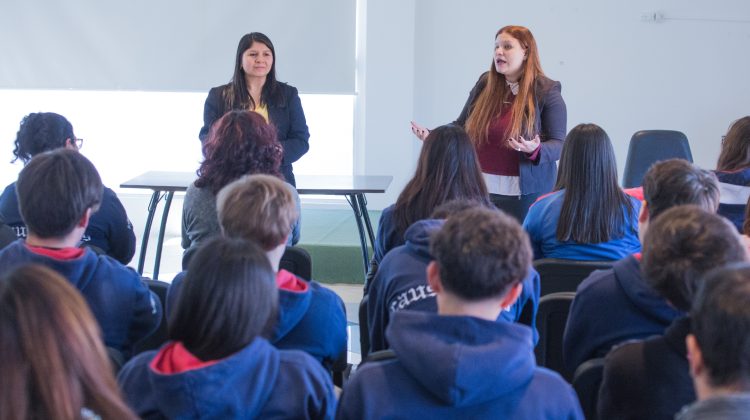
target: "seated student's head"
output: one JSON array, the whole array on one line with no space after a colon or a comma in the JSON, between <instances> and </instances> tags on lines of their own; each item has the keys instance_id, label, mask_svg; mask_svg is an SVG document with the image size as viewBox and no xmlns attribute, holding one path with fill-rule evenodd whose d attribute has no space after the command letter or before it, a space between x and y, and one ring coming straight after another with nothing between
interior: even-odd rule
<instances>
[{"instance_id":1,"label":"seated student's head","mask_svg":"<svg viewBox=\"0 0 750 420\"><path fill-rule=\"evenodd\" d=\"M20 160L25 164L29 162L32 157L40 153L65 147L70 149L77 150L80 146L81 141L76 138L71 123L64 117L58 114L49 112L42 112L38 113L32 113L24 117L21 122L14 144L15 147L13 151L14 157L13 162Z\"/></svg>"},{"instance_id":2,"label":"seated student's head","mask_svg":"<svg viewBox=\"0 0 750 420\"><path fill-rule=\"evenodd\" d=\"M292 226L299 216L294 197L287 184L279 178L267 175L249 175L232 182L220 191L217 197L217 209L219 221L223 234L228 237L251 240L258 242L266 252L286 244Z\"/></svg>"},{"instance_id":3,"label":"seated student's head","mask_svg":"<svg viewBox=\"0 0 750 420\"><path fill-rule=\"evenodd\" d=\"M721 152L718 159L717 170L722 171L738 171L750 167L750 116L745 116L733 122L728 131L722 140Z\"/></svg>"},{"instance_id":4,"label":"seated student's head","mask_svg":"<svg viewBox=\"0 0 750 420\"><path fill-rule=\"evenodd\" d=\"M98 209L102 199L103 188L100 176L92 163L84 156L76 151L65 149L59 149L37 155L20 172L16 187L20 212L29 232L29 237L35 236L41 238L63 238L78 228L82 236L90 215Z\"/></svg>"},{"instance_id":5,"label":"seated student's head","mask_svg":"<svg viewBox=\"0 0 750 420\"><path fill-rule=\"evenodd\" d=\"M667 210L678 205L695 205L711 213L715 213L719 206L719 184L717 178L712 172L704 170L683 159L671 159L654 163L644 176L643 185L644 204L641 209L641 214L639 220L639 231L642 239L648 227L648 223Z\"/></svg>"},{"instance_id":6,"label":"seated student's head","mask_svg":"<svg viewBox=\"0 0 750 420\"><path fill-rule=\"evenodd\" d=\"M563 145L554 191L565 190L559 219L556 229L556 237L558 241L570 241L595 244L609 241L627 234L626 229L628 219L636 214L631 200L621 189L618 182L617 168L614 150L609 137L605 130L596 124L579 124L569 132Z\"/></svg>"},{"instance_id":7,"label":"seated student's head","mask_svg":"<svg viewBox=\"0 0 750 420\"><path fill-rule=\"evenodd\" d=\"M736 229L731 223L722 217L693 205L676 206L666 211L653 221L645 236L641 266L647 283L676 308L682 311L688 311L699 286L702 275L710 270L725 264L746 261L747 253Z\"/></svg>"},{"instance_id":8,"label":"seated student's head","mask_svg":"<svg viewBox=\"0 0 750 420\"><path fill-rule=\"evenodd\" d=\"M532 260L532 253L528 236L515 219L499 211L482 208L473 208L451 215L440 230L432 236L430 243L430 253L436 259L428 265L427 271L429 284L437 294L438 308L439 313L444 314L451 305L480 305L489 310L486 319L496 319L503 307L511 306L521 292L521 282L526 276Z\"/></svg>"},{"instance_id":9,"label":"seated student's head","mask_svg":"<svg viewBox=\"0 0 750 420\"><path fill-rule=\"evenodd\" d=\"M703 287L697 295L691 311L692 334L686 338L689 360L698 398L702 399L719 390L734 392L750 392L750 264L736 264L710 272L703 281Z\"/></svg>"},{"instance_id":10,"label":"seated student's head","mask_svg":"<svg viewBox=\"0 0 750 420\"><path fill-rule=\"evenodd\" d=\"M277 138L277 134L274 125L268 124L262 116L252 111L233 110L221 117L212 127L207 140L203 145L204 160L197 172L198 178L194 184L199 188L208 188L215 194L226 185L244 175L253 174L268 174L284 179L279 169L282 161L283 149Z\"/></svg>"},{"instance_id":11,"label":"seated student's head","mask_svg":"<svg viewBox=\"0 0 750 420\"><path fill-rule=\"evenodd\" d=\"M444 203L435 208L433 212L429 215L431 219L446 219L455 214L471 208L483 208L493 210L497 208L489 202L473 199L455 199Z\"/></svg>"},{"instance_id":12,"label":"seated student's head","mask_svg":"<svg viewBox=\"0 0 750 420\"><path fill-rule=\"evenodd\" d=\"M257 337L269 333L275 319L278 297L274 273L263 250L255 242L219 236L211 239L201 246L192 258L168 328L169 339L182 343L188 351L203 361L221 359L239 351L248 345Z\"/></svg>"},{"instance_id":13,"label":"seated student's head","mask_svg":"<svg viewBox=\"0 0 750 420\"><path fill-rule=\"evenodd\" d=\"M123 401L116 385L99 326L83 297L62 276L47 268L36 265L24 265L10 272L0 279L0 373L0 419L50 418L73 419L82 417L83 410L107 419L135 418Z\"/></svg>"},{"instance_id":14,"label":"seated student's head","mask_svg":"<svg viewBox=\"0 0 750 420\"><path fill-rule=\"evenodd\" d=\"M414 175L401 192L394 206L394 217L397 232L403 233L412 223L427 218L438 205L454 199L470 199L489 202L489 197L479 164L475 149L464 129L456 125L448 124L432 130L423 144Z\"/></svg>"}]
</instances>

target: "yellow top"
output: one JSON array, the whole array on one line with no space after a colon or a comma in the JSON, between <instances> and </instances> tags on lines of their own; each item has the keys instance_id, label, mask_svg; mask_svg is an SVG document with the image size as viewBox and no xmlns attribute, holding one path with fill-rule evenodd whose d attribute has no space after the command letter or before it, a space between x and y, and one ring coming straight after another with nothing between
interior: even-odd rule
<instances>
[{"instance_id":1,"label":"yellow top","mask_svg":"<svg viewBox=\"0 0 750 420\"><path fill-rule=\"evenodd\" d=\"M263 117L268 124L269 120L267 105L263 104L264 105L257 105L253 111L257 113Z\"/></svg>"}]
</instances>

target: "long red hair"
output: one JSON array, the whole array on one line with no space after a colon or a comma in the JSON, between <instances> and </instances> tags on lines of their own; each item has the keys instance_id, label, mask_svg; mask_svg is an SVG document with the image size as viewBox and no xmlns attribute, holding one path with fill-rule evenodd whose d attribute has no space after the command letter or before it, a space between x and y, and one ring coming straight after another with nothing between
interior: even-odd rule
<instances>
[{"instance_id":1,"label":"long red hair","mask_svg":"<svg viewBox=\"0 0 750 420\"><path fill-rule=\"evenodd\" d=\"M537 78L544 75L540 62L536 42L528 28L521 26L505 26L496 33L496 37L504 33L509 35L518 40L521 46L526 51L526 55L520 80L518 94L511 108L510 126L505 134L509 138L517 138L521 135L528 139L535 136L535 126L536 114L534 92L534 84ZM507 85L505 75L501 74L495 70L494 56L490 69L486 76L486 84L476 100L474 105L466 122L466 130L475 146L486 142L488 129L493 118L500 114L502 107L503 99L510 95L510 89Z\"/></svg>"}]
</instances>

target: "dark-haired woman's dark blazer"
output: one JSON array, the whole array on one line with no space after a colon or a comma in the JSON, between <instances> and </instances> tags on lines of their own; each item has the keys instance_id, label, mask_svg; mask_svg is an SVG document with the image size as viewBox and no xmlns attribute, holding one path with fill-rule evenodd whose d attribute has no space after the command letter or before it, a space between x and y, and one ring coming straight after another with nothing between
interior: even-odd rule
<instances>
[{"instance_id":1,"label":"dark-haired woman's dark blazer","mask_svg":"<svg viewBox=\"0 0 750 420\"><path fill-rule=\"evenodd\" d=\"M276 127L279 140L285 152L280 170L290 184L296 186L292 164L303 156L309 150L309 132L300 99L296 88L285 83L277 82L283 99L279 104L268 104L268 113L270 122ZM231 85L228 84L212 88L209 92L204 108L204 126L200 129L199 137L202 142L206 139L212 124L227 112L223 98L222 92Z\"/></svg>"},{"instance_id":2,"label":"dark-haired woman's dark blazer","mask_svg":"<svg viewBox=\"0 0 750 420\"><path fill-rule=\"evenodd\" d=\"M564 140L567 133L567 111L565 103L561 95L561 83L540 75L536 80L534 87L534 99L536 115L535 124L535 131L539 134L541 141L540 152L534 161L529 160L525 153L520 152L519 166L520 188L523 195L535 193L546 193L551 191L556 180L557 169L556 162L560 157ZM468 99L455 124L464 126L477 98L485 87L488 73L484 73L479 79L471 91Z\"/></svg>"}]
</instances>

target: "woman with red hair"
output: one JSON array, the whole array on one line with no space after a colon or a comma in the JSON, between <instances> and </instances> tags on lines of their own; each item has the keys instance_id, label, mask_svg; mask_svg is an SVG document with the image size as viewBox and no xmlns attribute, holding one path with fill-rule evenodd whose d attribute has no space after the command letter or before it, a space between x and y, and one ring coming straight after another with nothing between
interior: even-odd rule
<instances>
[{"instance_id":1,"label":"woman with red hair","mask_svg":"<svg viewBox=\"0 0 750 420\"><path fill-rule=\"evenodd\" d=\"M216 196L223 187L245 175L258 174L272 175L284 180L284 176L280 169L284 153L281 145L277 138L277 130L272 124L268 124L262 116L252 111L233 110L227 113L214 124L203 147L204 159L197 172L198 178L187 190L183 206L182 227L183 267L187 267L187 261L199 243L220 233L216 205ZM299 241L300 224L299 218L294 225L288 242L291 246ZM299 198L295 188L287 183L296 200L298 213L300 209Z\"/></svg>"},{"instance_id":2,"label":"woman with red hair","mask_svg":"<svg viewBox=\"0 0 750 420\"><path fill-rule=\"evenodd\" d=\"M491 199L496 206L523 221L530 205L541 195L551 191L556 180L556 161L559 160L566 131L567 114L566 107L561 95L561 84L546 77L541 67L536 42L530 30L521 26L505 26L496 33L493 60L489 71L480 76L456 122L465 128L477 150L479 160ZM412 130L420 139L425 140L430 130L412 122Z\"/></svg>"}]
</instances>

